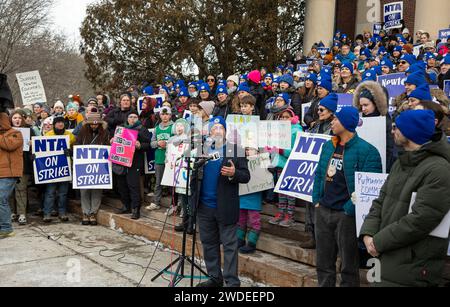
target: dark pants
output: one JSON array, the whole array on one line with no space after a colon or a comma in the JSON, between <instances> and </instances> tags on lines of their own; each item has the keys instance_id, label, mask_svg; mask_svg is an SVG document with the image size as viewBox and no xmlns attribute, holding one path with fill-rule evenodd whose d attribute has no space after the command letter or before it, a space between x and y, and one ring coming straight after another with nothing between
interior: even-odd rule
<instances>
[{"instance_id":1,"label":"dark pants","mask_svg":"<svg viewBox=\"0 0 450 307\"><path fill-rule=\"evenodd\" d=\"M64 216L66 213L67 200L67 196L69 188L69 182L63 182L59 183L53 183L47 184L46 189L44 201L44 215L49 216L54 208L55 200L57 195L58 212L60 216Z\"/></svg>"},{"instance_id":2,"label":"dark pants","mask_svg":"<svg viewBox=\"0 0 450 307\"><path fill-rule=\"evenodd\" d=\"M240 287L240 281L238 275L238 253L237 224L231 225L223 225L218 219L218 214L217 209L212 209L200 204L198 211L198 221L201 240L203 246L204 258L206 264L208 275L220 283L224 280L227 287ZM221 254L220 245L223 244L224 262L223 274L222 275L221 262Z\"/></svg>"},{"instance_id":3,"label":"dark pants","mask_svg":"<svg viewBox=\"0 0 450 307\"><path fill-rule=\"evenodd\" d=\"M312 234L313 237L315 237L315 206L311 203L304 201L306 202L302 202L305 204L306 211L305 209L305 232L308 233Z\"/></svg>"},{"instance_id":4,"label":"dark pants","mask_svg":"<svg viewBox=\"0 0 450 307\"><path fill-rule=\"evenodd\" d=\"M341 287L360 287L359 270L359 261L358 242L356 234L356 226L355 217L350 217L346 215L341 211L336 211L321 206L315 209L315 215L316 221L315 226L317 250L317 269L319 284L320 287L336 287L336 264L338 252L342 260L341 275L342 280Z\"/></svg>"},{"instance_id":5,"label":"dark pants","mask_svg":"<svg viewBox=\"0 0 450 307\"><path fill-rule=\"evenodd\" d=\"M123 176L116 176L116 179L123 206L129 209L133 209L140 208L141 204L141 195L140 172L137 170L129 169L127 174Z\"/></svg>"}]
</instances>

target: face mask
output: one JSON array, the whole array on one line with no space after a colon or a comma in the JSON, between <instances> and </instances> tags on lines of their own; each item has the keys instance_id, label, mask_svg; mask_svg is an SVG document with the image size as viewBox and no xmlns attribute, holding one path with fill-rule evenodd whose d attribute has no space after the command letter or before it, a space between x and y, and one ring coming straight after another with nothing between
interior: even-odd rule
<instances>
[{"instance_id":1,"label":"face mask","mask_svg":"<svg viewBox=\"0 0 450 307\"><path fill-rule=\"evenodd\" d=\"M229 95L235 92L236 92L237 88L238 87L234 87L230 88L227 90Z\"/></svg>"},{"instance_id":2,"label":"face mask","mask_svg":"<svg viewBox=\"0 0 450 307\"><path fill-rule=\"evenodd\" d=\"M195 92L190 93L190 96L193 98L197 98L199 96L199 92L197 91Z\"/></svg>"}]
</instances>

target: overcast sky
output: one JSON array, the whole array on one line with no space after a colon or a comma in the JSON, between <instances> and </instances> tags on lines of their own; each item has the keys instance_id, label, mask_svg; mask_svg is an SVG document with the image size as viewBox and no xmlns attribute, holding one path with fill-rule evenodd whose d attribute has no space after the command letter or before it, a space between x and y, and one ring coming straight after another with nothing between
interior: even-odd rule
<instances>
[{"instance_id":1,"label":"overcast sky","mask_svg":"<svg viewBox=\"0 0 450 307\"><path fill-rule=\"evenodd\" d=\"M96 2L99 0L54 0L54 6L51 13L51 19L53 23L53 28L58 32L62 32L67 35L68 38L71 42L78 43L80 39L79 30L81 24L85 17L87 5L94 2Z\"/></svg>"}]
</instances>

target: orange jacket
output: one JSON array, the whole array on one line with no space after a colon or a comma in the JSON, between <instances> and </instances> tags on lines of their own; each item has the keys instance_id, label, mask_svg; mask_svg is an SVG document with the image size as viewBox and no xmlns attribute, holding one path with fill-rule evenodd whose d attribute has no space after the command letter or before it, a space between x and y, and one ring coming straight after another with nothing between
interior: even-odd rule
<instances>
[{"instance_id":1,"label":"orange jacket","mask_svg":"<svg viewBox=\"0 0 450 307\"><path fill-rule=\"evenodd\" d=\"M8 116L4 113L0 113L0 178L18 178L22 177L23 173L23 138L21 132L16 130L12 129Z\"/></svg>"}]
</instances>

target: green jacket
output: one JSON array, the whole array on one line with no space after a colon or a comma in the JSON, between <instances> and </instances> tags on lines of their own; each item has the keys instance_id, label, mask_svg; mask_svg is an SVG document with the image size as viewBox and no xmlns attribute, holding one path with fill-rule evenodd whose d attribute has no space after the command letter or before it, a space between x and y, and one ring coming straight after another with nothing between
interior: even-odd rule
<instances>
[{"instance_id":1,"label":"green jacket","mask_svg":"<svg viewBox=\"0 0 450 307\"><path fill-rule=\"evenodd\" d=\"M436 133L433 141L426 144L418 151L404 153L394 165L388 178L380 193L379 198L373 202L373 206L362 227L361 236L373 236L375 247L380 254L382 286L436 286L440 283L449 240L428 236L441 222L450 209L450 181L448 177L450 173L450 146L442 133ZM412 193L417 193L416 200L412 208L412 213L408 215Z\"/></svg>"}]
</instances>

